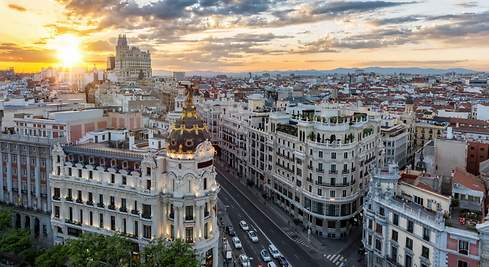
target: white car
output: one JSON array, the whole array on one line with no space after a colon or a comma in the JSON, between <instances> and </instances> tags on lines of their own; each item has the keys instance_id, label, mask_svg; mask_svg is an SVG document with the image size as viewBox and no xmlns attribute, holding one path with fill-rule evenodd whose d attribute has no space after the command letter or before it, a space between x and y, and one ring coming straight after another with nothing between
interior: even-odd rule
<instances>
[{"instance_id":1,"label":"white car","mask_svg":"<svg viewBox=\"0 0 489 267\"><path fill-rule=\"evenodd\" d=\"M248 231L248 236L252 242L257 243L258 241L259 240L257 235L255 231L251 230L252 231Z\"/></svg>"},{"instance_id":2,"label":"white car","mask_svg":"<svg viewBox=\"0 0 489 267\"><path fill-rule=\"evenodd\" d=\"M250 259L247 255L243 254L239 255L239 262L240 262L242 267L250 267L251 265Z\"/></svg>"},{"instance_id":3,"label":"white car","mask_svg":"<svg viewBox=\"0 0 489 267\"><path fill-rule=\"evenodd\" d=\"M273 258L276 259L280 257L281 255L277 248L272 244L270 244L268 248L269 251Z\"/></svg>"},{"instance_id":4,"label":"white car","mask_svg":"<svg viewBox=\"0 0 489 267\"><path fill-rule=\"evenodd\" d=\"M249 229L249 227L247 223L243 220L241 222L240 220L240 224L239 222L241 228L243 229L241 230L248 231Z\"/></svg>"},{"instance_id":5,"label":"white car","mask_svg":"<svg viewBox=\"0 0 489 267\"><path fill-rule=\"evenodd\" d=\"M237 249L241 249L242 247L242 245L240 239L237 237L233 237L232 240L232 242L235 248Z\"/></svg>"},{"instance_id":6,"label":"white car","mask_svg":"<svg viewBox=\"0 0 489 267\"><path fill-rule=\"evenodd\" d=\"M267 267L277 267L277 265L272 261L267 263Z\"/></svg>"},{"instance_id":7,"label":"white car","mask_svg":"<svg viewBox=\"0 0 489 267\"><path fill-rule=\"evenodd\" d=\"M268 262L272 261L272 259L269 252L265 249L262 249L260 253L260 255L264 262Z\"/></svg>"}]
</instances>

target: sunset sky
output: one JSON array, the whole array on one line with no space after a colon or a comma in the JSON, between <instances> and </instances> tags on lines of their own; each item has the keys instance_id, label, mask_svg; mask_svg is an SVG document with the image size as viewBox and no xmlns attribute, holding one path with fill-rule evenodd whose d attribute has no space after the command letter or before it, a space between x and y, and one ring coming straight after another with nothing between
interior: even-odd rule
<instances>
[{"instance_id":1,"label":"sunset sky","mask_svg":"<svg viewBox=\"0 0 489 267\"><path fill-rule=\"evenodd\" d=\"M129 43L151 51L154 70L170 70L248 71L271 70L332 69L342 67L391 66L409 66L442 68L455 67L464 67L477 70L489 70L489 1L453 0L319 1L295 0L132 0L0 0L0 70L12 66L19 72L39 71L41 67L58 66L74 53L73 49L81 51L76 63L86 67L105 67L106 57L115 53L114 46L118 34L126 33Z\"/></svg>"}]
</instances>

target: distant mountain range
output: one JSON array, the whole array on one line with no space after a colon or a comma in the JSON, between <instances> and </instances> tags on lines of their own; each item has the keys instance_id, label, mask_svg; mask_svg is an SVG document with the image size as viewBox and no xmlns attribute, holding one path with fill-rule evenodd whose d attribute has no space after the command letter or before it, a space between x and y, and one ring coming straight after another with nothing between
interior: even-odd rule
<instances>
[{"instance_id":1,"label":"distant mountain range","mask_svg":"<svg viewBox=\"0 0 489 267\"><path fill-rule=\"evenodd\" d=\"M406 74L437 75L449 73L466 74L472 74L478 72L469 69L461 68L451 68L445 69L410 67L401 67L397 68L389 67L368 67L364 68L338 68L331 70L301 70L279 71L265 71L251 72L252 76L265 74L267 73L273 76L278 75L285 75L285 76L293 74L297 75L318 76L323 75L342 74L346 74L358 72L372 73L383 74L381 75L398 74L402 73ZM248 77L250 72L225 72L203 71L190 71L186 72L186 76L194 76L213 77L219 75L225 75L235 77ZM172 71L153 71L158 75L162 75L167 76L171 75Z\"/></svg>"}]
</instances>

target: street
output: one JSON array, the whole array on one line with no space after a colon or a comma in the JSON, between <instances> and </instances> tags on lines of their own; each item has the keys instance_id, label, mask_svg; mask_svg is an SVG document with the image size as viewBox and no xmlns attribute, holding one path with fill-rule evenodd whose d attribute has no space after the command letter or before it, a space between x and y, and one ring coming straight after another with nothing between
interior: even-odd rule
<instances>
[{"instance_id":1,"label":"street","mask_svg":"<svg viewBox=\"0 0 489 267\"><path fill-rule=\"evenodd\" d=\"M289 261L292 266L335 266L329 262L321 259L314 259L304 248L292 240L285 234L266 216L258 209L238 190L225 178L218 173L217 179L222 188L220 193L219 198L227 208L227 212L231 220L231 222L243 244L243 248L247 255L253 258L252 266L257 266L259 263L263 263L259 255L260 250L267 247L271 241L285 257ZM256 228L259 239L259 243L252 243L245 232L239 226L239 220L244 220L250 225Z\"/></svg>"}]
</instances>

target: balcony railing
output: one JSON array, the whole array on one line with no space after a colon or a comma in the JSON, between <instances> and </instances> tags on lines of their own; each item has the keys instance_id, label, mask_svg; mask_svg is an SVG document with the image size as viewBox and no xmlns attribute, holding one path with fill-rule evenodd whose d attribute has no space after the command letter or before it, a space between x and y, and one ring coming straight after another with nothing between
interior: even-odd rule
<instances>
[{"instance_id":1,"label":"balcony railing","mask_svg":"<svg viewBox=\"0 0 489 267\"><path fill-rule=\"evenodd\" d=\"M337 174L337 170L331 170L330 169L329 174Z\"/></svg>"},{"instance_id":2,"label":"balcony railing","mask_svg":"<svg viewBox=\"0 0 489 267\"><path fill-rule=\"evenodd\" d=\"M97 203L97 207L102 208L104 208L106 206L102 203Z\"/></svg>"},{"instance_id":3,"label":"balcony railing","mask_svg":"<svg viewBox=\"0 0 489 267\"><path fill-rule=\"evenodd\" d=\"M127 212L127 208L126 207L122 207L118 210L121 212Z\"/></svg>"},{"instance_id":4,"label":"balcony railing","mask_svg":"<svg viewBox=\"0 0 489 267\"><path fill-rule=\"evenodd\" d=\"M139 211L137 210L133 210L135 209L131 210L131 214L138 215L139 215Z\"/></svg>"},{"instance_id":5,"label":"balcony railing","mask_svg":"<svg viewBox=\"0 0 489 267\"><path fill-rule=\"evenodd\" d=\"M142 213L144 214L140 215L143 217L141 218L147 219L151 219L151 214Z\"/></svg>"},{"instance_id":6,"label":"balcony railing","mask_svg":"<svg viewBox=\"0 0 489 267\"><path fill-rule=\"evenodd\" d=\"M94 204L92 200L88 200L86 203L86 205L88 205L93 206Z\"/></svg>"},{"instance_id":7,"label":"balcony railing","mask_svg":"<svg viewBox=\"0 0 489 267\"><path fill-rule=\"evenodd\" d=\"M60 196L58 196L54 195L53 198L53 200L55 200L59 201L60 200Z\"/></svg>"},{"instance_id":8,"label":"balcony railing","mask_svg":"<svg viewBox=\"0 0 489 267\"><path fill-rule=\"evenodd\" d=\"M108 207L108 209L113 210L115 210L115 205L114 204L110 204Z\"/></svg>"},{"instance_id":9,"label":"balcony railing","mask_svg":"<svg viewBox=\"0 0 489 267\"><path fill-rule=\"evenodd\" d=\"M76 201L76 203L83 204L83 203L82 199L77 198Z\"/></svg>"},{"instance_id":10,"label":"balcony railing","mask_svg":"<svg viewBox=\"0 0 489 267\"><path fill-rule=\"evenodd\" d=\"M71 201L69 202L73 201L72 197L71 196L67 196L65 199L67 201Z\"/></svg>"}]
</instances>

